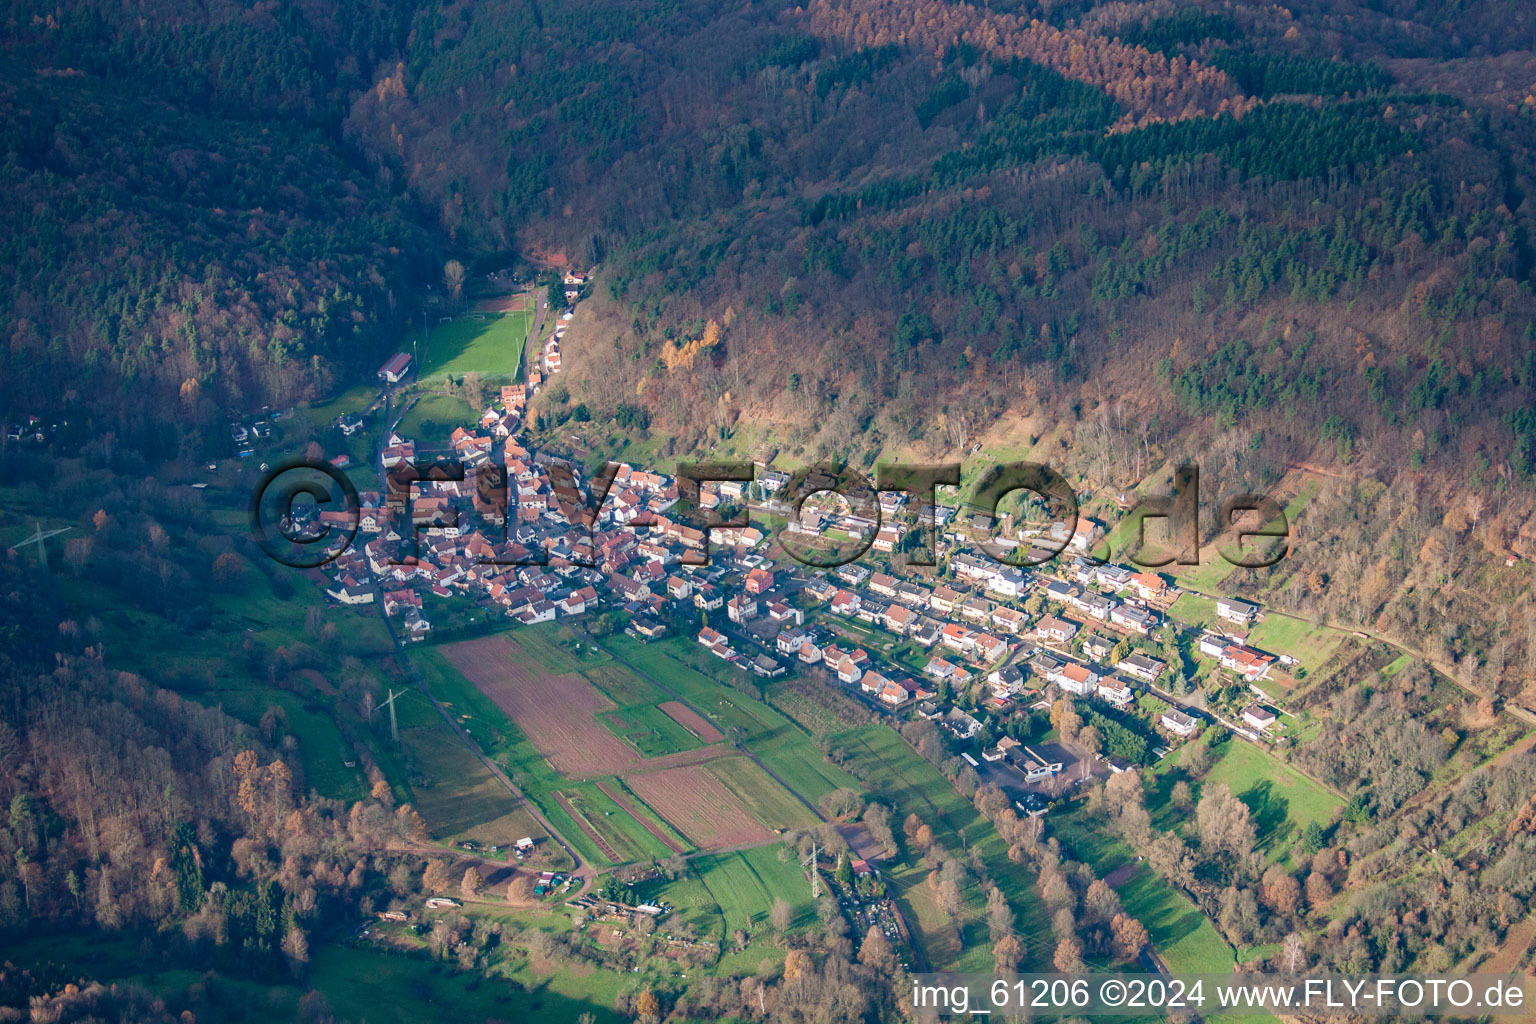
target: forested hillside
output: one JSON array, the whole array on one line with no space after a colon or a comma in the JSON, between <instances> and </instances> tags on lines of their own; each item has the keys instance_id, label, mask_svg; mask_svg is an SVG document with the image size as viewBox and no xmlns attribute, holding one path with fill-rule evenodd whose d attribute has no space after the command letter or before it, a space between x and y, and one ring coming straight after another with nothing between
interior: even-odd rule
<instances>
[{"instance_id":1,"label":"forested hillside","mask_svg":"<svg viewBox=\"0 0 1536 1024\"><path fill-rule=\"evenodd\" d=\"M328 393L342 374L355 373L396 337L426 237L406 199L354 168L339 140L339 111L377 57L398 45L403 17L383 5L361 4L313 16L276 5L194 7L173 3L134 7L86 2L51 5L20 2L0 11L4 63L0 65L0 225L0 257L10 269L0 295L7 344L0 359L0 403L11 413L55 414L71 407L112 415L115 428L145 446L175 452L176 431L163 409L194 425L216 414Z\"/></svg>"},{"instance_id":2,"label":"forested hillside","mask_svg":"<svg viewBox=\"0 0 1536 1024\"><path fill-rule=\"evenodd\" d=\"M396 343L449 256L600 266L567 353L573 398L597 413L636 409L680 452L738 429L770 429L793 456L952 453L1007 429L1034 441L1060 422L1058 461L1102 486L1128 486L1158 461L1200 454L1227 465L1217 496L1273 484L1292 464L1314 465L1409 502L1423 518L1319 600L1354 619L1404 615L1426 539L1497 558L1530 544L1536 446L1532 215L1536 74L1530 13L1517 3L1132 4L823 0L804 5L621 0L404 4L357 0L334 10L165 3L144 17L92 2L6 8L5 221L6 407L112 411L117 432L161 454L207 447L218 414L330 392ZM1442 653L1486 665L1489 623L1474 621ZM143 414L150 395L184 425ZM1320 542L1341 543L1357 527L1341 522Z\"/></svg>"}]
</instances>

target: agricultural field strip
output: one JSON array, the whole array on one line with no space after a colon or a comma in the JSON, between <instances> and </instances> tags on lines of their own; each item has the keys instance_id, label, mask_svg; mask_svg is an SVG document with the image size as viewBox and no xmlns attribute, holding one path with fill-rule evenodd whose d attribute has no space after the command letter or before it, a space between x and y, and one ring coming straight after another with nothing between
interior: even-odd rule
<instances>
[{"instance_id":1,"label":"agricultural field strip","mask_svg":"<svg viewBox=\"0 0 1536 1024\"><path fill-rule=\"evenodd\" d=\"M631 776L623 780L630 790L665 821L702 849L731 847L772 838L772 832L740 805L735 796L726 786L700 765L670 768Z\"/></svg>"},{"instance_id":2,"label":"agricultural field strip","mask_svg":"<svg viewBox=\"0 0 1536 1024\"><path fill-rule=\"evenodd\" d=\"M627 813L652 835L654 836L673 853L683 853L685 848L648 820L648 816L641 813L629 803L628 798L610 789L606 781L599 781L594 784L621 809Z\"/></svg>"}]
</instances>

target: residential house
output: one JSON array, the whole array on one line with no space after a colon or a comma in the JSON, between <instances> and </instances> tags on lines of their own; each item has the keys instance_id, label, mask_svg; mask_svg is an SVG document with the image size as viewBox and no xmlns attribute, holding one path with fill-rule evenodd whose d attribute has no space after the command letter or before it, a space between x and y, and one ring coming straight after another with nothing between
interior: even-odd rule
<instances>
[{"instance_id":1,"label":"residential house","mask_svg":"<svg viewBox=\"0 0 1536 1024\"><path fill-rule=\"evenodd\" d=\"M1064 762L1055 759L1028 745L1023 745L1021 749L1013 752L1014 763L1024 774L1027 782L1040 782L1060 773L1064 767Z\"/></svg>"},{"instance_id":2,"label":"residential house","mask_svg":"<svg viewBox=\"0 0 1536 1024\"><path fill-rule=\"evenodd\" d=\"M1076 662L1068 662L1056 673L1052 680L1064 692L1082 696L1091 696L1096 692L1101 676L1086 666Z\"/></svg>"},{"instance_id":3,"label":"residential house","mask_svg":"<svg viewBox=\"0 0 1536 1024\"><path fill-rule=\"evenodd\" d=\"M775 644L779 653L788 656L797 656L802 646L808 642L808 635L801 629L786 629L781 631L776 639Z\"/></svg>"},{"instance_id":4,"label":"residential house","mask_svg":"<svg viewBox=\"0 0 1536 1024\"><path fill-rule=\"evenodd\" d=\"M983 627L990 625L994 606L992 602L984 598L978 596L966 599L959 607L960 614L962 618Z\"/></svg>"},{"instance_id":5,"label":"residential house","mask_svg":"<svg viewBox=\"0 0 1536 1024\"><path fill-rule=\"evenodd\" d=\"M941 614L950 614L962 596L956 591L946 586L938 586L929 596L930 607L935 611Z\"/></svg>"},{"instance_id":6,"label":"residential house","mask_svg":"<svg viewBox=\"0 0 1536 1024\"><path fill-rule=\"evenodd\" d=\"M1016 568L1009 567L986 579L986 588L989 592L1008 598L1017 598L1027 591L1029 584L1029 577Z\"/></svg>"},{"instance_id":7,"label":"residential house","mask_svg":"<svg viewBox=\"0 0 1536 1024\"><path fill-rule=\"evenodd\" d=\"M1102 524L1090 518L1084 517L1079 517L1074 530L1067 545L1070 550L1080 552L1088 552L1104 533Z\"/></svg>"},{"instance_id":8,"label":"residential house","mask_svg":"<svg viewBox=\"0 0 1536 1024\"><path fill-rule=\"evenodd\" d=\"M1167 594L1169 587L1165 580L1159 575L1149 572L1139 572L1132 575L1128 582L1130 589L1143 600L1152 601L1160 599Z\"/></svg>"},{"instance_id":9,"label":"residential house","mask_svg":"<svg viewBox=\"0 0 1536 1024\"><path fill-rule=\"evenodd\" d=\"M1187 737L1193 734L1198 724L1197 719L1186 713L1173 708L1161 714L1160 724L1171 733L1181 737Z\"/></svg>"},{"instance_id":10,"label":"residential house","mask_svg":"<svg viewBox=\"0 0 1536 1024\"><path fill-rule=\"evenodd\" d=\"M1219 659L1230 644L1226 638L1213 634L1206 633L1201 635L1197 643L1198 652L1203 655Z\"/></svg>"},{"instance_id":11,"label":"residential house","mask_svg":"<svg viewBox=\"0 0 1536 1024\"><path fill-rule=\"evenodd\" d=\"M764 653L758 656L750 663L749 668L753 673L765 678L771 679L776 678L784 674L785 670L781 664Z\"/></svg>"},{"instance_id":12,"label":"residential house","mask_svg":"<svg viewBox=\"0 0 1536 1024\"><path fill-rule=\"evenodd\" d=\"M949 566L956 575L972 581L983 582L1000 573L1003 569L996 564L968 554L959 554L949 559Z\"/></svg>"},{"instance_id":13,"label":"residential house","mask_svg":"<svg viewBox=\"0 0 1536 1024\"><path fill-rule=\"evenodd\" d=\"M373 603L376 597L373 589L355 583L348 583L344 582L327 589L326 594L341 604L348 605L357 605Z\"/></svg>"},{"instance_id":14,"label":"residential house","mask_svg":"<svg viewBox=\"0 0 1536 1024\"><path fill-rule=\"evenodd\" d=\"M1093 660L1102 662L1106 660L1115 647L1115 643L1107 638L1097 634L1090 634L1083 642L1081 647L1082 653Z\"/></svg>"},{"instance_id":15,"label":"residential house","mask_svg":"<svg viewBox=\"0 0 1536 1024\"><path fill-rule=\"evenodd\" d=\"M952 708L941 720L940 725L957 738L963 740L972 738L981 730L981 723L971 715L957 708Z\"/></svg>"},{"instance_id":16,"label":"residential house","mask_svg":"<svg viewBox=\"0 0 1536 1024\"><path fill-rule=\"evenodd\" d=\"M877 695L880 691L890 680L878 671L865 671L859 681L860 688L864 693Z\"/></svg>"},{"instance_id":17,"label":"residential house","mask_svg":"<svg viewBox=\"0 0 1536 1024\"><path fill-rule=\"evenodd\" d=\"M1078 631L1078 627L1071 623L1053 616L1046 616L1036 625L1035 630L1036 635L1046 642L1068 643Z\"/></svg>"},{"instance_id":18,"label":"residential house","mask_svg":"<svg viewBox=\"0 0 1536 1024\"><path fill-rule=\"evenodd\" d=\"M989 663L994 662L1006 655L1008 651L1007 643L999 638L983 633L978 632L972 634L972 652L974 657L982 663Z\"/></svg>"},{"instance_id":19,"label":"residential house","mask_svg":"<svg viewBox=\"0 0 1536 1024\"><path fill-rule=\"evenodd\" d=\"M1004 606L998 606L992 611L991 622L993 627L1003 632L1011 634L1018 634L1022 632L1027 621L1026 616L1018 610Z\"/></svg>"},{"instance_id":20,"label":"residential house","mask_svg":"<svg viewBox=\"0 0 1536 1024\"><path fill-rule=\"evenodd\" d=\"M983 760L994 763L1006 759L1010 751L1023 745L1019 741L1009 736L1003 736L997 743L995 747L983 752Z\"/></svg>"},{"instance_id":21,"label":"residential house","mask_svg":"<svg viewBox=\"0 0 1536 1024\"><path fill-rule=\"evenodd\" d=\"M727 616L730 621L742 625L758 616L759 608L756 598L745 594L732 596L727 603Z\"/></svg>"},{"instance_id":22,"label":"residential house","mask_svg":"<svg viewBox=\"0 0 1536 1024\"><path fill-rule=\"evenodd\" d=\"M1259 607L1251 603L1229 598L1218 598L1216 604L1216 613L1219 618L1244 626L1248 625L1256 615Z\"/></svg>"},{"instance_id":23,"label":"residential house","mask_svg":"<svg viewBox=\"0 0 1536 1024\"><path fill-rule=\"evenodd\" d=\"M886 628L897 635L904 635L920 620L916 612L902 605L893 603L885 609L884 620Z\"/></svg>"},{"instance_id":24,"label":"residential house","mask_svg":"<svg viewBox=\"0 0 1536 1024\"><path fill-rule=\"evenodd\" d=\"M1244 708L1242 715L1244 722L1254 728L1263 731L1276 723L1277 717L1275 712L1259 704L1251 704Z\"/></svg>"},{"instance_id":25,"label":"residential house","mask_svg":"<svg viewBox=\"0 0 1536 1024\"><path fill-rule=\"evenodd\" d=\"M724 660L735 661L738 656L736 651L731 646L727 638L715 631L706 629L700 633L700 642L712 653ZM704 638L706 632L713 634L712 642L706 644Z\"/></svg>"},{"instance_id":26,"label":"residential house","mask_svg":"<svg viewBox=\"0 0 1536 1024\"><path fill-rule=\"evenodd\" d=\"M1021 692L1024 687L1024 673L1017 665L1010 665L993 670L987 678L995 695L1000 698L1011 698Z\"/></svg>"},{"instance_id":27,"label":"residential house","mask_svg":"<svg viewBox=\"0 0 1536 1024\"><path fill-rule=\"evenodd\" d=\"M1079 588L1060 580L1050 580L1043 586L1043 596L1048 600L1064 604L1071 603L1075 595L1080 593Z\"/></svg>"},{"instance_id":28,"label":"residential house","mask_svg":"<svg viewBox=\"0 0 1536 1024\"><path fill-rule=\"evenodd\" d=\"M871 574L871 570L867 567L856 562L850 562L837 568L835 575L841 580L851 586L862 586Z\"/></svg>"},{"instance_id":29,"label":"residential house","mask_svg":"<svg viewBox=\"0 0 1536 1024\"><path fill-rule=\"evenodd\" d=\"M941 631L941 642L947 647L969 655L973 649L973 632L964 626L954 623L950 623L945 625Z\"/></svg>"},{"instance_id":30,"label":"residential house","mask_svg":"<svg viewBox=\"0 0 1536 1024\"><path fill-rule=\"evenodd\" d=\"M1115 707L1122 710L1130 706L1134 698L1134 691L1128 681L1118 676L1113 676L1099 682L1097 689L1097 696Z\"/></svg>"},{"instance_id":31,"label":"residential house","mask_svg":"<svg viewBox=\"0 0 1536 1024\"><path fill-rule=\"evenodd\" d=\"M1114 624L1141 635L1148 635L1157 623L1157 616L1148 609L1131 605L1121 605L1110 611L1110 621Z\"/></svg>"},{"instance_id":32,"label":"residential house","mask_svg":"<svg viewBox=\"0 0 1536 1024\"><path fill-rule=\"evenodd\" d=\"M781 601L773 601L768 604L768 615L772 621L780 623L792 621L797 625L803 624L803 614L801 610L793 607Z\"/></svg>"},{"instance_id":33,"label":"residential house","mask_svg":"<svg viewBox=\"0 0 1536 1024\"><path fill-rule=\"evenodd\" d=\"M1136 679L1149 683L1155 682L1166 666L1164 662L1153 658L1141 652L1136 652L1121 660L1117 666L1119 671Z\"/></svg>"},{"instance_id":34,"label":"residential house","mask_svg":"<svg viewBox=\"0 0 1536 1024\"><path fill-rule=\"evenodd\" d=\"M648 640L658 639L664 635L667 628L665 624L658 620L643 616L633 619L633 627L636 634Z\"/></svg>"},{"instance_id":35,"label":"residential house","mask_svg":"<svg viewBox=\"0 0 1536 1024\"><path fill-rule=\"evenodd\" d=\"M1243 645L1233 645L1225 648L1219 657L1221 666L1240 675L1248 682L1253 682L1266 676L1276 659L1272 656Z\"/></svg>"}]
</instances>

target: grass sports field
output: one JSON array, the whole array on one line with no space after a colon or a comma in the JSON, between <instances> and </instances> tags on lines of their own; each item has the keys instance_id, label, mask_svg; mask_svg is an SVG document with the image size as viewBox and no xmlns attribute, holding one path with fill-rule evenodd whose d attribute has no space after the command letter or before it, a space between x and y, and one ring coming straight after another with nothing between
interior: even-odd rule
<instances>
[{"instance_id":1,"label":"grass sports field","mask_svg":"<svg viewBox=\"0 0 1536 1024\"><path fill-rule=\"evenodd\" d=\"M783 899L793 907L790 931L803 929L815 919L808 877L792 855L781 861L779 843L744 851L703 856L690 861L691 873L673 882L647 887L643 893L649 898L666 900L677 908L682 919L707 935L727 935L739 929L753 938L771 931L770 917L774 899Z\"/></svg>"},{"instance_id":2,"label":"grass sports field","mask_svg":"<svg viewBox=\"0 0 1536 1024\"><path fill-rule=\"evenodd\" d=\"M485 378L510 378L518 376L526 339L533 316L531 312L500 313L463 313L450 322L433 324L422 347L422 381L451 376L456 377L475 371Z\"/></svg>"}]
</instances>

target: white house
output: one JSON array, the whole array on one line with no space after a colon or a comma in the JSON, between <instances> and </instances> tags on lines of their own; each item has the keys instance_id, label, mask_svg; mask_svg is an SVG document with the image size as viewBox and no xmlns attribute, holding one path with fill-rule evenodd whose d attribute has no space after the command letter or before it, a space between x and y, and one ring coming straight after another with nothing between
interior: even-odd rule
<instances>
[{"instance_id":1,"label":"white house","mask_svg":"<svg viewBox=\"0 0 1536 1024\"><path fill-rule=\"evenodd\" d=\"M1194 717L1175 709L1170 709L1162 714L1160 718L1160 724L1170 732L1182 737L1187 737L1193 734L1198 723Z\"/></svg>"},{"instance_id":2,"label":"white house","mask_svg":"<svg viewBox=\"0 0 1536 1024\"><path fill-rule=\"evenodd\" d=\"M1277 717L1276 713L1267 708L1257 704L1250 704L1243 711L1242 715L1244 722L1254 728L1263 731L1276 723Z\"/></svg>"}]
</instances>

